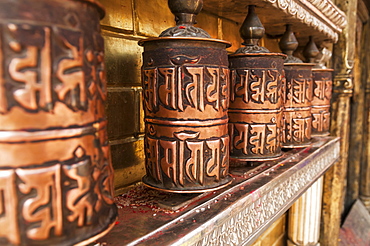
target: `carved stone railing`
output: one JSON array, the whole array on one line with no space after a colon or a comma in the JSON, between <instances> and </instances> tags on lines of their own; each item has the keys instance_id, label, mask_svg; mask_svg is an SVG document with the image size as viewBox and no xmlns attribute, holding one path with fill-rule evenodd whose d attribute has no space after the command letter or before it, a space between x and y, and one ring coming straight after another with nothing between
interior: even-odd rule
<instances>
[{"instance_id":1,"label":"carved stone railing","mask_svg":"<svg viewBox=\"0 0 370 246\"><path fill-rule=\"evenodd\" d=\"M283 33L284 24L293 24L295 32L300 32L297 38L306 38L310 35L315 36L316 40L322 40L329 39L335 42L338 40L338 35L346 25L347 21L345 13L338 8L331 0L244 0L235 1L227 0L222 1L216 0L208 0L204 2L204 9L208 11L241 23L247 11L246 5L255 4L257 7L257 12L261 17L266 16L262 21L266 29L266 33L272 35L278 35ZM281 23L281 28L276 24ZM282 20L288 22L282 24Z\"/></svg>"},{"instance_id":2,"label":"carved stone railing","mask_svg":"<svg viewBox=\"0 0 370 246\"><path fill-rule=\"evenodd\" d=\"M301 149L293 149L286 152L280 160L264 162L254 166L232 168L231 173L234 179L231 185L221 190L195 195L185 195L165 193L151 190L140 185L135 186L125 194L116 198L116 202L119 208L119 220L113 231L99 241L102 246L106 243L113 245L193 245L198 246L205 245L209 246L230 245L249 245L278 218L331 166L336 162L339 156L339 138L324 137L319 139L314 139L313 144L309 147Z\"/></svg>"}]
</instances>

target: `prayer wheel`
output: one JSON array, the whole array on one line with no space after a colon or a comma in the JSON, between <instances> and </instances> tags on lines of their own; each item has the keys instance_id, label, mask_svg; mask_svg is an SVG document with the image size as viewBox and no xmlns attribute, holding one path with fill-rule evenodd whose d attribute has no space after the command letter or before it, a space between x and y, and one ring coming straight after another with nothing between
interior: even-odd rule
<instances>
[{"instance_id":1,"label":"prayer wheel","mask_svg":"<svg viewBox=\"0 0 370 246\"><path fill-rule=\"evenodd\" d=\"M266 48L258 46L258 40L262 38L265 30L254 11L254 7L252 4L249 8L248 14L240 30L245 46L239 49L233 54L229 56L231 75L231 90L229 114L230 153L231 157L231 165L246 161L262 161L276 159L282 155L281 147L282 117L283 103L282 90L284 75L284 59L286 55L278 53L270 53Z\"/></svg>"},{"instance_id":2,"label":"prayer wheel","mask_svg":"<svg viewBox=\"0 0 370 246\"><path fill-rule=\"evenodd\" d=\"M312 122L312 118L311 114L313 91L312 68L315 64L311 63L304 63L299 59L293 56L293 52L297 48L298 44L290 25L287 25L286 31L280 41L279 45L283 53L287 54L287 59L285 60L284 67L286 79L283 89L284 99L283 122L282 147L285 148L300 148L309 146L311 142Z\"/></svg>"},{"instance_id":3,"label":"prayer wheel","mask_svg":"<svg viewBox=\"0 0 370 246\"><path fill-rule=\"evenodd\" d=\"M0 41L0 224L0 245L72 245L87 244L106 234L113 226L116 220L117 208L113 201L113 171L110 163L106 129L106 118L104 110L104 103L106 99L106 84L104 70L104 51L103 40L100 34L99 20L105 15L102 6L94 0L35 0L5 0L0 3L1 34Z\"/></svg>"},{"instance_id":4,"label":"prayer wheel","mask_svg":"<svg viewBox=\"0 0 370 246\"><path fill-rule=\"evenodd\" d=\"M229 74L227 54L225 48L230 46L229 42L210 38L204 30L194 27L195 15L199 13L202 7L202 1L194 0L183 1L169 0L169 7L176 16L177 26L164 31L159 38L151 38L138 42L144 47L142 73L143 99L145 115L145 135L146 175L143 179L144 184L153 188L170 192L183 193L193 193L207 191L221 188L230 183L232 179L228 174L229 164L229 138L227 126L228 122L227 112L229 100Z\"/></svg>"},{"instance_id":5,"label":"prayer wheel","mask_svg":"<svg viewBox=\"0 0 370 246\"><path fill-rule=\"evenodd\" d=\"M328 69L312 68L313 80L313 92L312 107L311 111L312 115L312 136L326 136L330 134L329 130L330 126L330 103L332 95L332 84L333 86L332 77L333 69Z\"/></svg>"},{"instance_id":6,"label":"prayer wheel","mask_svg":"<svg viewBox=\"0 0 370 246\"><path fill-rule=\"evenodd\" d=\"M330 134L329 130L330 124L330 103L332 95L332 85L333 87L332 77L333 69L328 69L325 64L331 57L331 52L324 48L323 48L321 53L316 45L312 36L310 36L309 41L305 47L303 53L308 62L312 63L316 63L312 70L313 84L313 92L311 113L312 115L312 136L326 136Z\"/></svg>"}]
</instances>

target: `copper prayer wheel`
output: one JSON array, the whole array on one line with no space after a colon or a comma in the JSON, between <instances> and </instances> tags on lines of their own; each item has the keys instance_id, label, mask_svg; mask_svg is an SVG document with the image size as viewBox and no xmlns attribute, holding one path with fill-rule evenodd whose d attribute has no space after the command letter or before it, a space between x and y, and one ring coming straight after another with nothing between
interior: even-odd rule
<instances>
[{"instance_id":1,"label":"copper prayer wheel","mask_svg":"<svg viewBox=\"0 0 370 246\"><path fill-rule=\"evenodd\" d=\"M316 68L312 69L313 79L313 92L312 107L311 111L312 115L312 136L326 136L330 134L329 130L330 124L330 102L332 94L332 75L333 69L321 69Z\"/></svg>"},{"instance_id":2,"label":"copper prayer wheel","mask_svg":"<svg viewBox=\"0 0 370 246\"><path fill-rule=\"evenodd\" d=\"M290 64L285 64L284 66L286 78L285 93L285 100L283 114L283 131L282 146L285 148L292 148L305 147L310 145L311 141L312 124L311 107L313 85L312 74L312 68L314 64L302 63L292 63Z\"/></svg>"},{"instance_id":3,"label":"copper prayer wheel","mask_svg":"<svg viewBox=\"0 0 370 246\"><path fill-rule=\"evenodd\" d=\"M231 90L229 114L230 154L233 161L257 161L270 160L281 156L281 133L282 127L281 123L282 113L282 80L284 75L283 64L285 55L275 53L253 53L245 54L239 53L230 55L231 83Z\"/></svg>"},{"instance_id":4,"label":"copper prayer wheel","mask_svg":"<svg viewBox=\"0 0 370 246\"><path fill-rule=\"evenodd\" d=\"M0 53L1 68L0 88L0 245L70 245L87 244L106 234L114 226L117 210L113 200L113 173L109 158L109 148L107 140L104 104L106 97L106 84L104 72L104 51L103 40L100 34L99 21L104 15L104 10L96 1L25 0L21 1L5 0L0 3L1 22Z\"/></svg>"},{"instance_id":5,"label":"copper prayer wheel","mask_svg":"<svg viewBox=\"0 0 370 246\"><path fill-rule=\"evenodd\" d=\"M248 14L242 26L240 31L244 40L245 47L241 48L229 57L231 73L231 87L229 114L229 123L230 145L231 164L244 161L261 161L275 159L282 155L281 147L282 113L282 80L284 76L284 59L286 55L278 53L271 53L265 48L258 46L256 40L262 38L264 31L263 27L254 11L254 6L249 6ZM247 29L251 29L250 33Z\"/></svg>"},{"instance_id":6,"label":"copper prayer wheel","mask_svg":"<svg viewBox=\"0 0 370 246\"><path fill-rule=\"evenodd\" d=\"M192 26L194 20L189 12L199 13L203 1L195 1L199 4L189 3L191 7L200 7L196 9L185 9L186 1L169 1L169 5L172 11L178 18L178 25L163 32L159 38L151 38L138 42L144 47L142 73L143 99L145 118L145 134L146 175L143 179L144 184L153 188L170 192L185 193L200 192L222 188L231 182L231 178L228 173L229 165L229 138L227 126L228 118L227 113L229 98L229 74L227 54L225 48L230 46L229 42L210 38L206 32Z\"/></svg>"},{"instance_id":7,"label":"copper prayer wheel","mask_svg":"<svg viewBox=\"0 0 370 246\"><path fill-rule=\"evenodd\" d=\"M316 63L312 70L313 82L313 93L311 113L312 115L312 136L325 136L330 134L329 130L330 124L330 102L332 94L332 75L333 69L326 68L325 63L331 56L331 52L323 48L321 53L316 45L312 36L310 36L309 41L305 47L303 53L308 62Z\"/></svg>"},{"instance_id":8,"label":"copper prayer wheel","mask_svg":"<svg viewBox=\"0 0 370 246\"><path fill-rule=\"evenodd\" d=\"M283 52L288 55L284 65L286 79L283 93L284 97L283 124L282 144L283 148L297 148L309 146L311 142L312 122L312 118L311 114L313 91L312 68L315 64L309 63L304 63L300 60L292 55L298 44L292 31L290 25L287 25L287 29L279 44Z\"/></svg>"}]
</instances>

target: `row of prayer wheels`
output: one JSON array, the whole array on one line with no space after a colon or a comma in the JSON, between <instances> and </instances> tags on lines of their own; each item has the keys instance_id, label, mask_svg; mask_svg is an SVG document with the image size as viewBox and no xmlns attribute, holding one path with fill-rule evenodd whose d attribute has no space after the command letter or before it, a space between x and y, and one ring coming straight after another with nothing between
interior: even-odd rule
<instances>
[{"instance_id":1,"label":"row of prayer wheels","mask_svg":"<svg viewBox=\"0 0 370 246\"><path fill-rule=\"evenodd\" d=\"M150 187L168 192L185 193L201 192L219 189L231 183L232 179L229 174L229 166L249 161L263 161L276 159L282 156L282 148L298 148L310 146L312 136L329 135L330 103L332 82L330 69L319 68L313 63L304 63L292 55L298 44L289 24L280 42L280 49L286 54L269 52L266 48L258 46L258 41L264 36L264 28L255 13L254 6L249 6L248 14L240 30L245 46L228 56L225 49L230 46L229 42L212 38L203 30L193 26L196 16L202 8L202 1L195 0L189 1L171 0L168 5L176 17L177 25L164 31L159 37L142 40L138 44L144 46L142 75L143 97L145 116L145 137L146 175L142 181ZM319 52L311 37L304 54L313 61Z\"/></svg>"},{"instance_id":2,"label":"row of prayer wheels","mask_svg":"<svg viewBox=\"0 0 370 246\"><path fill-rule=\"evenodd\" d=\"M3 0L0 5L1 32L0 43L0 227L0 245L87 245L107 233L115 224L117 209L113 199L113 170L109 160L105 110L106 92L103 39L100 34L99 20L104 16L104 10L97 0ZM178 25L163 32L160 37L141 41L145 51L142 70L146 133L145 146L147 175L142 179L148 186L172 192L200 192L224 187L233 180L229 175L230 149L232 158L245 160L272 159L281 155L281 147L294 147L308 145L312 131L325 136L329 120L330 71L316 72L312 85L311 65L301 64L283 65L285 55L269 53L256 44L263 34L263 28L251 9L241 32L247 47L228 57L225 48L229 46L229 42L213 39L204 31L193 26L196 16L202 8L202 0L169 0L170 9L176 16Z\"/></svg>"}]
</instances>

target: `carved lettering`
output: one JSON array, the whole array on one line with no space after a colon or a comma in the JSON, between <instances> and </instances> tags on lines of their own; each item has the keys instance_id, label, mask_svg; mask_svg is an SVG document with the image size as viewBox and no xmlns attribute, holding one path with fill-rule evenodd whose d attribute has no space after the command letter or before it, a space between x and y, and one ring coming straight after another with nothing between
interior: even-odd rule
<instances>
[{"instance_id":1,"label":"carved lettering","mask_svg":"<svg viewBox=\"0 0 370 246\"><path fill-rule=\"evenodd\" d=\"M148 137L147 139L146 137L146 156L147 170L151 177L152 177L158 181L162 181L162 179L159 168L158 169L157 163L159 163L159 144L157 139L153 139Z\"/></svg>"},{"instance_id":2,"label":"carved lettering","mask_svg":"<svg viewBox=\"0 0 370 246\"><path fill-rule=\"evenodd\" d=\"M22 107L33 110L38 109L39 106L44 108L51 107L52 101L51 74L51 66L50 28L45 27L42 34L40 33L44 38L44 46L41 48L39 56L39 47L31 45L25 45L25 57L12 59L9 65L9 74L13 80L24 83L24 88L20 88L14 91L14 97ZM12 41L9 45L14 52L22 52L22 44L16 41ZM10 24L8 29L12 32L16 32L20 29L16 25ZM39 78L39 72L38 67L42 67L42 71Z\"/></svg>"},{"instance_id":3,"label":"carved lettering","mask_svg":"<svg viewBox=\"0 0 370 246\"><path fill-rule=\"evenodd\" d=\"M155 179L160 182L166 177L170 179L174 185L184 185L186 180L203 185L207 177L214 177L217 181L226 176L228 171L229 141L229 137L222 137L218 139L206 140L199 139L199 132L184 131L175 133L174 134L175 139L171 140L155 139L148 138L146 157L147 161L147 168L151 176Z\"/></svg>"},{"instance_id":4,"label":"carved lettering","mask_svg":"<svg viewBox=\"0 0 370 246\"><path fill-rule=\"evenodd\" d=\"M66 203L67 208L71 211L71 214L67 216L68 221L72 222L77 220L77 225L81 227L85 225L91 224L94 213L93 209L95 200L93 197L93 193L91 190L93 186L93 181L91 175L91 164L90 160L84 160L70 166L63 166L64 173L71 179L71 183L76 183L75 185L71 185L71 189L65 194L67 198Z\"/></svg>"},{"instance_id":5,"label":"carved lettering","mask_svg":"<svg viewBox=\"0 0 370 246\"><path fill-rule=\"evenodd\" d=\"M162 103L166 106L170 107L171 109L184 111L183 110L183 104L181 88L179 91L178 87L182 88L181 84L182 83L178 84L181 80L177 83L176 84L175 72L175 68L159 68L159 72L164 76L165 80L165 81L164 85L159 86L159 96Z\"/></svg>"},{"instance_id":6,"label":"carved lettering","mask_svg":"<svg viewBox=\"0 0 370 246\"><path fill-rule=\"evenodd\" d=\"M329 99L331 98L331 94L332 82L329 78L322 78L322 80L314 80L315 85L314 94L315 97L321 100Z\"/></svg>"},{"instance_id":7,"label":"carved lettering","mask_svg":"<svg viewBox=\"0 0 370 246\"><path fill-rule=\"evenodd\" d=\"M207 175L211 177L214 176L218 182L220 179L220 170L221 164L220 166L221 161L220 158L222 158L221 155L221 141L217 140L210 140L212 141L207 141L207 146L211 151L211 156L207 162L206 165L206 171Z\"/></svg>"},{"instance_id":8,"label":"carved lettering","mask_svg":"<svg viewBox=\"0 0 370 246\"><path fill-rule=\"evenodd\" d=\"M189 102L191 106L197 109L202 112L204 111L205 104L204 103L204 68L202 67L186 67L186 71L190 74L192 78L191 82L186 85L185 90L186 97Z\"/></svg>"},{"instance_id":9,"label":"carved lettering","mask_svg":"<svg viewBox=\"0 0 370 246\"><path fill-rule=\"evenodd\" d=\"M210 74L212 79L211 80L210 84L207 86L206 91L206 97L209 103L210 102L215 102L215 109L218 110L219 110L221 98L220 99L221 94L220 89L222 89L220 85L220 70L217 68L207 68L208 73Z\"/></svg>"},{"instance_id":10,"label":"carved lettering","mask_svg":"<svg viewBox=\"0 0 370 246\"><path fill-rule=\"evenodd\" d=\"M103 52L99 52L95 51L89 49L86 53L85 55L87 62L88 67L90 67L91 71L90 73L91 83L89 87L89 91L93 98L96 99L98 95L99 96L101 100L105 101L106 99L105 87L106 85L105 71L104 60L104 56Z\"/></svg>"},{"instance_id":11,"label":"carved lettering","mask_svg":"<svg viewBox=\"0 0 370 246\"><path fill-rule=\"evenodd\" d=\"M224 177L228 174L229 166L229 155L230 137L228 136L221 138L222 145L221 150L221 176Z\"/></svg>"},{"instance_id":12,"label":"carved lettering","mask_svg":"<svg viewBox=\"0 0 370 246\"><path fill-rule=\"evenodd\" d=\"M251 152L254 154L264 154L266 135L266 125L264 124L255 124L257 125L251 124L251 130L250 143L253 147L251 148Z\"/></svg>"},{"instance_id":13,"label":"carved lettering","mask_svg":"<svg viewBox=\"0 0 370 246\"><path fill-rule=\"evenodd\" d=\"M8 24L5 27L1 26L4 30L0 39L0 59L10 61L0 66L0 113L7 113L10 108L16 106L29 110L40 110L52 112L54 106L57 101L65 104L73 110L86 110L88 104L88 100L96 100L95 94L100 94L100 100L104 101L106 96L104 90L105 80L103 52L89 51L84 50L82 33L61 28L53 28L37 26L12 24ZM91 80L89 90L85 87L87 83L84 69L91 67ZM5 73L9 73L9 80L4 80ZM9 40L6 46L2 43L3 39ZM5 88L14 88L11 92ZM89 91L92 97L88 97ZM83 57L84 52L87 54Z\"/></svg>"},{"instance_id":14,"label":"carved lettering","mask_svg":"<svg viewBox=\"0 0 370 246\"><path fill-rule=\"evenodd\" d=\"M266 142L266 146L267 150L271 153L275 153L276 152L280 142L279 137L280 134L279 129L276 124L268 124L267 127L270 132L267 136Z\"/></svg>"},{"instance_id":15,"label":"carved lettering","mask_svg":"<svg viewBox=\"0 0 370 246\"><path fill-rule=\"evenodd\" d=\"M34 190L36 195L25 200L23 207L22 214L25 220L30 223L36 223L27 230L27 235L30 239L37 240L43 240L49 238L50 233L52 228L54 228L54 234L58 236L62 235L63 229L62 200L61 173L61 169L60 165L57 165L49 167L36 169L17 169L16 172L22 182L19 186L19 190L24 194L29 194Z\"/></svg>"},{"instance_id":16,"label":"carved lettering","mask_svg":"<svg viewBox=\"0 0 370 246\"><path fill-rule=\"evenodd\" d=\"M325 92L325 96L327 100L330 100L331 99L332 91L332 80L329 80L329 78L324 82L326 83Z\"/></svg>"},{"instance_id":17,"label":"carved lettering","mask_svg":"<svg viewBox=\"0 0 370 246\"><path fill-rule=\"evenodd\" d=\"M16 184L16 176L13 170L1 170L0 173L0 233L0 237L6 238L13 244L20 244L20 232L18 224L18 219L17 206L18 208L17 192L15 184Z\"/></svg>"},{"instance_id":18,"label":"carved lettering","mask_svg":"<svg viewBox=\"0 0 370 246\"><path fill-rule=\"evenodd\" d=\"M250 78L251 76L250 86L251 84L251 97L254 101L264 103L265 101L265 96L266 90L265 92L266 80L266 70L262 70L261 72L263 74L260 76L253 74L253 69Z\"/></svg>"},{"instance_id":19,"label":"carved lettering","mask_svg":"<svg viewBox=\"0 0 370 246\"><path fill-rule=\"evenodd\" d=\"M236 97L241 97L244 102L247 103L251 102L263 104L267 101L271 103L276 104L278 101L281 94L280 90L281 86L279 82L282 80L282 76L278 70L256 69L251 70L232 70L232 84L230 101L234 102Z\"/></svg>"},{"instance_id":20,"label":"carved lettering","mask_svg":"<svg viewBox=\"0 0 370 246\"><path fill-rule=\"evenodd\" d=\"M230 134L232 141L231 151L238 150L242 150L243 155L261 155L275 153L278 149L280 141L280 134L278 130L278 126L273 119L272 123L266 124L235 124L229 123L230 127Z\"/></svg>"},{"instance_id":21,"label":"carved lettering","mask_svg":"<svg viewBox=\"0 0 370 246\"><path fill-rule=\"evenodd\" d=\"M268 79L266 83L267 85L266 93L266 97L271 103L275 104L278 102L280 95L279 81L282 81L282 77L280 73L276 70L267 70L267 77L271 79L269 81Z\"/></svg>"},{"instance_id":22,"label":"carved lettering","mask_svg":"<svg viewBox=\"0 0 370 246\"><path fill-rule=\"evenodd\" d=\"M305 90L306 80L297 80L293 79L293 87L292 85L293 91L293 100L297 103L304 103L306 100Z\"/></svg>"},{"instance_id":23,"label":"carved lettering","mask_svg":"<svg viewBox=\"0 0 370 246\"><path fill-rule=\"evenodd\" d=\"M170 110L184 111L185 107L189 106L203 112L206 104L211 104L216 111L220 110L220 107L227 111L229 100L229 69L221 67L198 67L179 66L173 67L146 69L143 72L143 82L145 107L151 112L157 111L159 106L161 105Z\"/></svg>"},{"instance_id":24,"label":"carved lettering","mask_svg":"<svg viewBox=\"0 0 370 246\"><path fill-rule=\"evenodd\" d=\"M329 112L324 110L320 110L319 113L313 113L312 115L313 117L312 126L316 131L321 132L325 131L329 129L330 119L330 114Z\"/></svg>"},{"instance_id":25,"label":"carved lettering","mask_svg":"<svg viewBox=\"0 0 370 246\"><path fill-rule=\"evenodd\" d=\"M233 70L233 79L232 83L234 86L231 95L232 101L236 100L235 99L235 95L240 96L241 96L244 102L247 103L249 102L249 94L248 83L250 70L243 70L242 73L239 74L237 71ZM240 80L239 78L240 83L237 83L238 79L235 77L240 76Z\"/></svg>"},{"instance_id":26,"label":"carved lettering","mask_svg":"<svg viewBox=\"0 0 370 246\"><path fill-rule=\"evenodd\" d=\"M144 77L143 81L144 85L144 100L146 108L151 112L154 112L157 108L158 103L157 94L157 68L153 69L144 70Z\"/></svg>"},{"instance_id":27,"label":"carved lettering","mask_svg":"<svg viewBox=\"0 0 370 246\"><path fill-rule=\"evenodd\" d=\"M297 142L304 142L310 139L311 137L311 124L312 118L310 117L306 117L308 118L298 118L292 119L292 132L293 140Z\"/></svg>"},{"instance_id":28,"label":"carved lettering","mask_svg":"<svg viewBox=\"0 0 370 246\"><path fill-rule=\"evenodd\" d=\"M186 173L187 175L192 181L197 182L202 185L204 184L204 145L203 141L199 142L193 142L189 141L188 143L187 141L187 146L190 150L191 151L190 158L186 161L185 166Z\"/></svg>"},{"instance_id":29,"label":"carved lettering","mask_svg":"<svg viewBox=\"0 0 370 246\"><path fill-rule=\"evenodd\" d=\"M324 100L325 96L325 89L326 85L325 81L319 80L315 80L314 83L315 83L314 96L321 100Z\"/></svg>"},{"instance_id":30,"label":"carved lettering","mask_svg":"<svg viewBox=\"0 0 370 246\"><path fill-rule=\"evenodd\" d=\"M79 47L77 47L72 44L66 39L64 37L60 37L66 49L69 51L70 55L67 57L62 58L58 65L56 73L57 76L62 83L62 84L57 86L56 89L58 96L60 100L66 100L67 94L70 94L70 103L73 108L77 108L80 103L83 107L87 105L86 89L85 78L84 73L82 69L83 67L83 40L81 36L79 39Z\"/></svg>"},{"instance_id":31,"label":"carved lettering","mask_svg":"<svg viewBox=\"0 0 370 246\"><path fill-rule=\"evenodd\" d=\"M221 100L220 98L221 103L220 103L222 108L226 111L229 107L229 89L230 79L230 70L226 68L222 68L222 72L221 79L222 77L221 90Z\"/></svg>"},{"instance_id":32,"label":"carved lettering","mask_svg":"<svg viewBox=\"0 0 370 246\"><path fill-rule=\"evenodd\" d=\"M241 150L244 152L242 153L246 155L249 153L248 148L248 140L250 136L249 135L249 124L234 124L236 131L237 129L238 135L234 134L233 137L233 145L235 149Z\"/></svg>"},{"instance_id":33,"label":"carved lettering","mask_svg":"<svg viewBox=\"0 0 370 246\"><path fill-rule=\"evenodd\" d=\"M160 162L161 168L164 174L171 179L174 183L174 184L178 184L178 180L177 171L178 166L177 163L178 163L177 156L177 141L168 141L160 140L160 144L163 149L164 156L161 160Z\"/></svg>"}]
</instances>

